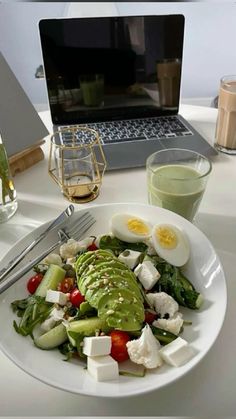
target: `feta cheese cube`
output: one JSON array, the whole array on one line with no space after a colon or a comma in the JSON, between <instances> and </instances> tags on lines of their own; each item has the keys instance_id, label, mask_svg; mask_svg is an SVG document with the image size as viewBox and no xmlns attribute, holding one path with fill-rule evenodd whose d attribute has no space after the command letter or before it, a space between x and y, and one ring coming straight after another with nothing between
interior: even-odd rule
<instances>
[{"instance_id":1,"label":"feta cheese cube","mask_svg":"<svg viewBox=\"0 0 236 419\"><path fill-rule=\"evenodd\" d=\"M109 355L105 355L107 356L88 357L87 360L87 367L88 371L91 375L93 377L98 381L103 381L117 379L119 376L119 372L118 363Z\"/></svg>"},{"instance_id":2,"label":"feta cheese cube","mask_svg":"<svg viewBox=\"0 0 236 419\"><path fill-rule=\"evenodd\" d=\"M67 294L60 292L61 291L48 290L46 296L46 301L49 302L61 305L62 306L66 305L68 298Z\"/></svg>"},{"instance_id":3,"label":"feta cheese cube","mask_svg":"<svg viewBox=\"0 0 236 419\"><path fill-rule=\"evenodd\" d=\"M134 272L137 277L142 284L144 288L144 289L149 290L154 286L160 277L160 274L151 261L145 261L140 265L138 265Z\"/></svg>"},{"instance_id":4,"label":"feta cheese cube","mask_svg":"<svg viewBox=\"0 0 236 419\"><path fill-rule=\"evenodd\" d=\"M124 263L131 269L133 269L138 263L139 258L141 254L141 252L125 249L118 257L118 259Z\"/></svg>"},{"instance_id":5,"label":"feta cheese cube","mask_svg":"<svg viewBox=\"0 0 236 419\"><path fill-rule=\"evenodd\" d=\"M185 340L179 337L159 350L159 353L163 359L166 363L173 366L178 367L184 364L190 359L194 356L194 351Z\"/></svg>"},{"instance_id":6,"label":"feta cheese cube","mask_svg":"<svg viewBox=\"0 0 236 419\"><path fill-rule=\"evenodd\" d=\"M109 336L100 336L96 337L92 336L94 337L85 337L83 340L83 353L88 356L96 356L109 355L111 351L111 337Z\"/></svg>"}]
</instances>

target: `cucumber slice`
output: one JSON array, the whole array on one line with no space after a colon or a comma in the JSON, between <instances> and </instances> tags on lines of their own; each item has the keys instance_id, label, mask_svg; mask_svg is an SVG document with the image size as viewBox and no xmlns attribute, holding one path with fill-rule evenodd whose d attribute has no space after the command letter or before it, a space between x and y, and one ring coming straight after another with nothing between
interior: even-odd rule
<instances>
[{"instance_id":1,"label":"cucumber slice","mask_svg":"<svg viewBox=\"0 0 236 419\"><path fill-rule=\"evenodd\" d=\"M37 338L34 339L34 341L35 345L41 349L43 349L47 350L55 348L66 341L68 338L65 326L61 323L49 331L45 333Z\"/></svg>"},{"instance_id":2,"label":"cucumber slice","mask_svg":"<svg viewBox=\"0 0 236 419\"><path fill-rule=\"evenodd\" d=\"M51 264L43 278L43 279L38 287L35 292L35 295L43 297L46 297L47 292L50 288L52 290L56 290L59 283L65 278L66 272L65 270L60 267L61 266Z\"/></svg>"},{"instance_id":3,"label":"cucumber slice","mask_svg":"<svg viewBox=\"0 0 236 419\"><path fill-rule=\"evenodd\" d=\"M77 320L70 322L68 326L67 327L67 331L72 331L80 334L84 334L84 336L95 335L96 331L99 330L105 332L109 331L105 321L97 317L92 317L87 319Z\"/></svg>"},{"instance_id":4,"label":"cucumber slice","mask_svg":"<svg viewBox=\"0 0 236 419\"><path fill-rule=\"evenodd\" d=\"M96 331L102 331L106 333L108 333L111 329L106 323L104 320L100 319L97 317L90 317L92 318L73 321L67 326L67 332L69 340L70 341L72 345L76 347L76 335L89 336L94 336L96 333Z\"/></svg>"}]
</instances>

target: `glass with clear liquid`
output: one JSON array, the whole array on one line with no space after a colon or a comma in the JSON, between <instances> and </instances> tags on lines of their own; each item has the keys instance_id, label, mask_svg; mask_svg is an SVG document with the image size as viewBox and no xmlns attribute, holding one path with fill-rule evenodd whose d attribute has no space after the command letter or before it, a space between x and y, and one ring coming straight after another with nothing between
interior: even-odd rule
<instances>
[{"instance_id":1,"label":"glass with clear liquid","mask_svg":"<svg viewBox=\"0 0 236 419\"><path fill-rule=\"evenodd\" d=\"M4 145L0 136L0 223L6 222L9 219L14 215L16 211L18 206L16 196L16 192L10 170L8 159Z\"/></svg>"}]
</instances>

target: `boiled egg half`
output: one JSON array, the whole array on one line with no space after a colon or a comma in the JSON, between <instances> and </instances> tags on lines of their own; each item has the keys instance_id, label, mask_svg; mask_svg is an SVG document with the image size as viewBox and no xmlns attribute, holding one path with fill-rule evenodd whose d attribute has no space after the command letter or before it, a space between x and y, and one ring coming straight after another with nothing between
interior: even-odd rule
<instances>
[{"instance_id":1,"label":"boiled egg half","mask_svg":"<svg viewBox=\"0 0 236 419\"><path fill-rule=\"evenodd\" d=\"M184 232L175 226L168 224L158 224L160 225L155 225L152 231L152 235L153 245L158 255L172 265L179 267L184 265L189 260L190 254L190 246L189 241L187 237Z\"/></svg>"},{"instance_id":2,"label":"boiled egg half","mask_svg":"<svg viewBox=\"0 0 236 419\"><path fill-rule=\"evenodd\" d=\"M110 228L111 226L111 231L114 235L114 236L123 241L131 243L141 242L151 236L152 228L150 224L146 221L134 215L123 213L115 214L111 219Z\"/></svg>"}]
</instances>

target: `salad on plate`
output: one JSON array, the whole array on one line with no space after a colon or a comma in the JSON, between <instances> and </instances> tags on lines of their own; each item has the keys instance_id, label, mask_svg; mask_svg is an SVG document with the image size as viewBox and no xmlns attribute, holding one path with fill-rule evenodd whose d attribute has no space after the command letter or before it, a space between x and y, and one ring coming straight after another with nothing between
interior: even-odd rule
<instances>
[{"instance_id":1,"label":"salad on plate","mask_svg":"<svg viewBox=\"0 0 236 419\"><path fill-rule=\"evenodd\" d=\"M182 268L190 258L190 245L186 233L176 225L168 224L157 224L153 226L147 221L132 214L124 213L117 213L110 219L110 232L96 237L91 236L79 241L72 239L62 245L57 253L50 254L38 265L34 267L35 275L28 280L27 285L28 297L11 302L12 308L18 317L13 324L16 332L23 336L32 338L32 344L42 350L58 349L68 361L72 358L82 361L89 374L98 381L116 380L120 375L144 376L149 370L159 371L163 364L168 364L175 368L185 364L195 355L194 349L181 335L185 327L191 327L191 323L182 315L181 306L194 311L199 309L203 301L203 297L183 273Z\"/></svg>"}]
</instances>

